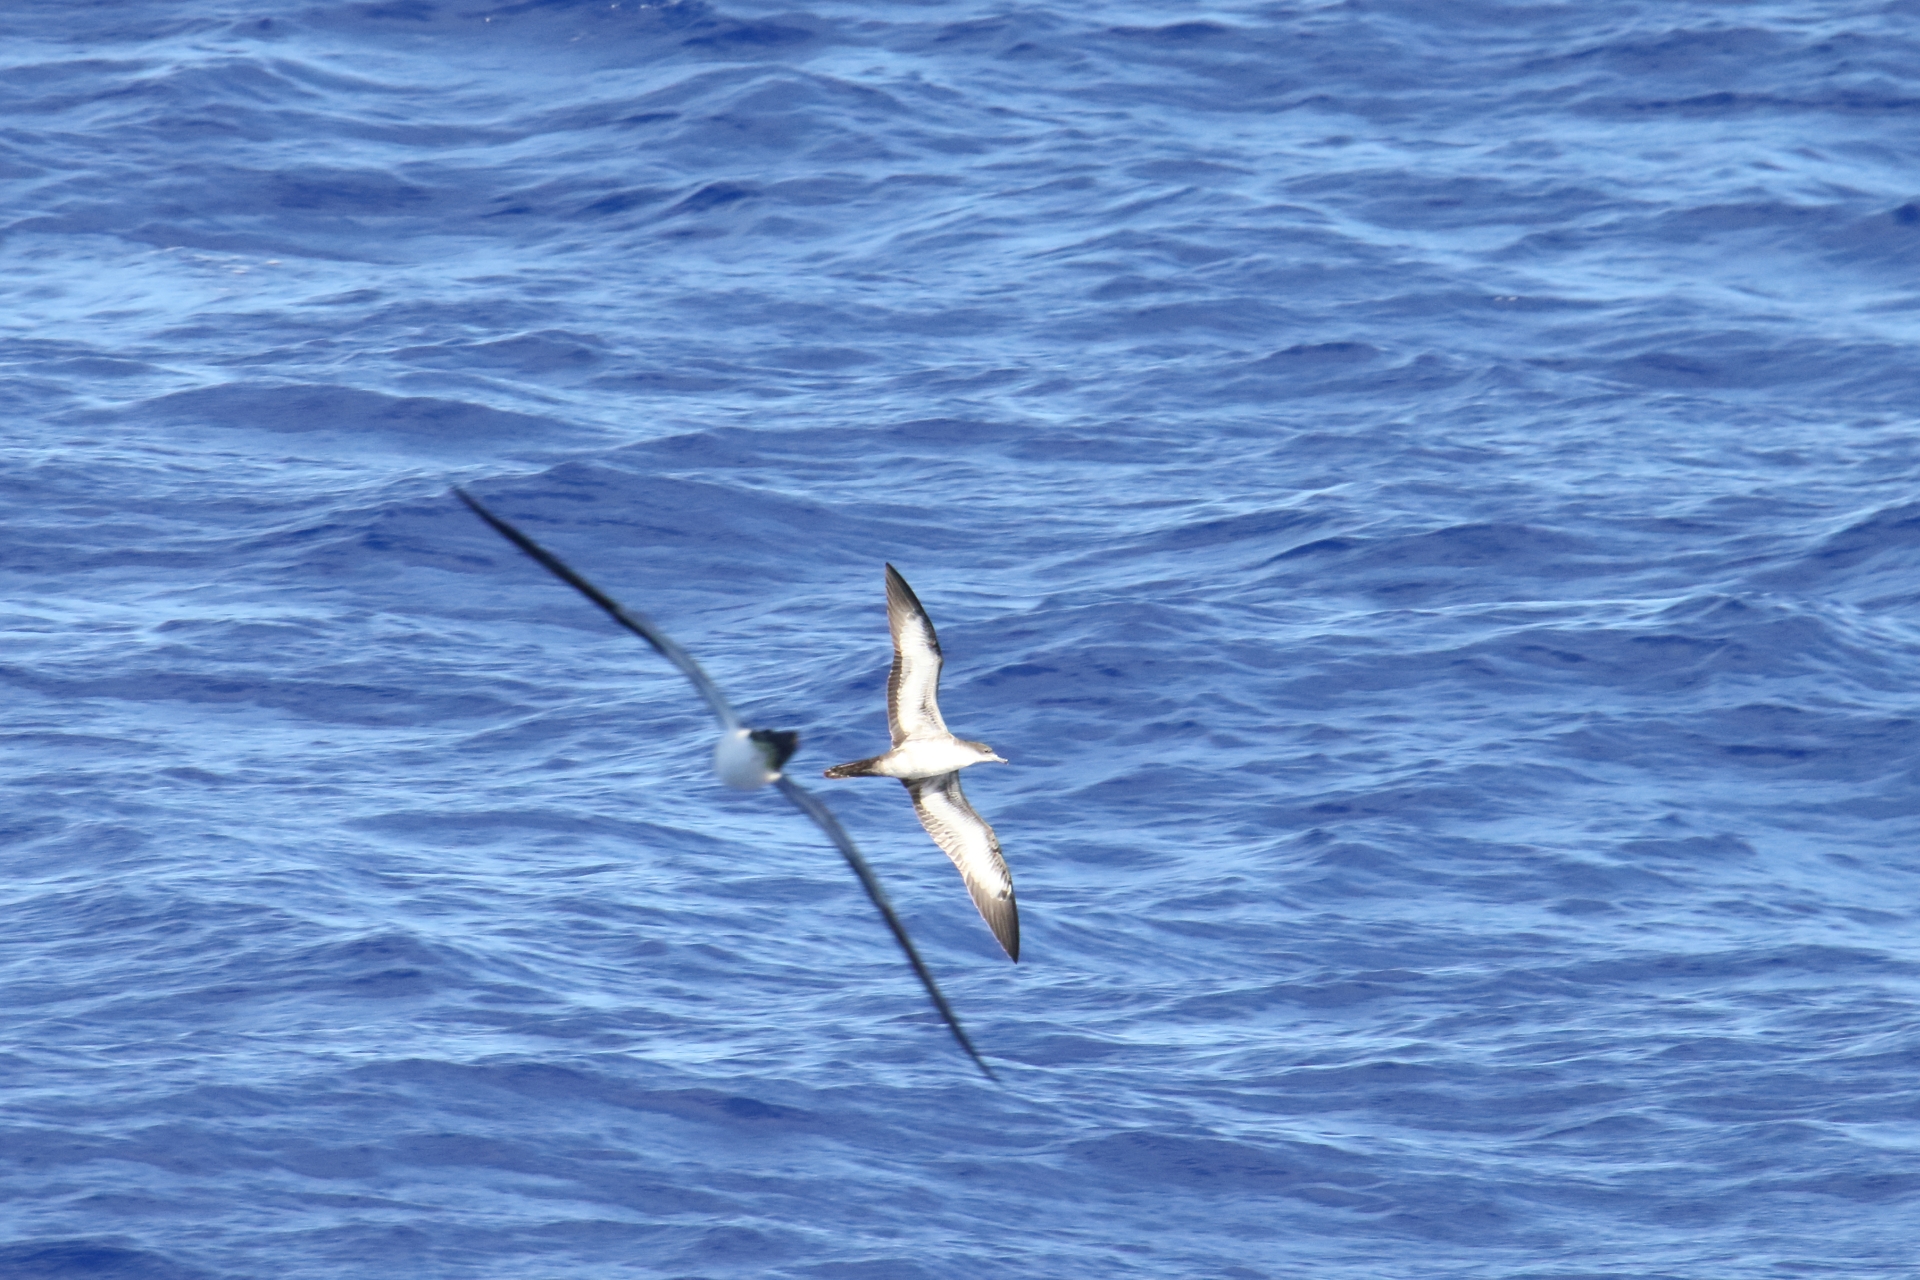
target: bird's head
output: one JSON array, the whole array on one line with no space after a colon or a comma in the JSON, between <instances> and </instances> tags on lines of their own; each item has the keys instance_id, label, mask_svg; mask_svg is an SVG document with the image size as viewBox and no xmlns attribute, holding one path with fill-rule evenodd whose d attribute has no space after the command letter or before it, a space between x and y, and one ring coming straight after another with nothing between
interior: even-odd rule
<instances>
[{"instance_id":1,"label":"bird's head","mask_svg":"<svg viewBox=\"0 0 1920 1280\"><path fill-rule=\"evenodd\" d=\"M987 762L1008 763L1006 759L996 754L991 747L984 743L976 741L955 739L956 741L976 754L976 758L968 763L983 763Z\"/></svg>"},{"instance_id":2,"label":"bird's head","mask_svg":"<svg viewBox=\"0 0 1920 1280\"><path fill-rule=\"evenodd\" d=\"M799 737L798 732L737 729L723 735L715 749L714 768L722 782L736 789L751 790L775 781L797 748Z\"/></svg>"}]
</instances>

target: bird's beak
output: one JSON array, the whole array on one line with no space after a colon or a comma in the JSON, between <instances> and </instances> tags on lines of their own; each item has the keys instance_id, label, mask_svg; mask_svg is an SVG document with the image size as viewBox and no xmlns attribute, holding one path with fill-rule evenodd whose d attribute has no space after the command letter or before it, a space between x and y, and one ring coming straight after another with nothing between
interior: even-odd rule
<instances>
[{"instance_id":1,"label":"bird's beak","mask_svg":"<svg viewBox=\"0 0 1920 1280\"><path fill-rule=\"evenodd\" d=\"M994 754L989 757L989 762L1008 763L1008 762L1004 757Z\"/></svg>"}]
</instances>

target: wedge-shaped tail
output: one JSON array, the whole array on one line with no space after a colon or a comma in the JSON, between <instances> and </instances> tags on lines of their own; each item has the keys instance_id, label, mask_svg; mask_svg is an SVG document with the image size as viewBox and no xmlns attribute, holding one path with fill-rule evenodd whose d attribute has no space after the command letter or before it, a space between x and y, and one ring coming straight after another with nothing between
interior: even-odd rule
<instances>
[{"instance_id":1,"label":"wedge-shaped tail","mask_svg":"<svg viewBox=\"0 0 1920 1280\"><path fill-rule=\"evenodd\" d=\"M822 776L828 778L847 778L871 776L882 776L875 767L883 757L875 756L832 767L824 771Z\"/></svg>"}]
</instances>

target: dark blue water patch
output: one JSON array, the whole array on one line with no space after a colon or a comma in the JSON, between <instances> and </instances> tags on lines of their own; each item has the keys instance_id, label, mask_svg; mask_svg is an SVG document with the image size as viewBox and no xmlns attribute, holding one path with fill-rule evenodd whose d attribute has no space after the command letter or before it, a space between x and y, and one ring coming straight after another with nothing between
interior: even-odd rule
<instances>
[{"instance_id":1,"label":"dark blue water patch","mask_svg":"<svg viewBox=\"0 0 1920 1280\"><path fill-rule=\"evenodd\" d=\"M1767 1188L1818 1196L1832 1197L1865 1204L1912 1200L1920 1190L1920 1176L1884 1172L1855 1168L1798 1178L1770 1179L1766 1181Z\"/></svg>"},{"instance_id":2,"label":"dark blue water patch","mask_svg":"<svg viewBox=\"0 0 1920 1280\"><path fill-rule=\"evenodd\" d=\"M1211 1022L1221 1018L1243 1019L1276 1007L1289 1006L1325 1010L1343 1009L1383 1001L1401 1001L1407 996L1407 985L1423 981L1426 975L1410 970L1394 969L1294 978L1281 982L1182 1000L1168 1015L1180 1021Z\"/></svg>"},{"instance_id":3,"label":"dark blue water patch","mask_svg":"<svg viewBox=\"0 0 1920 1280\"><path fill-rule=\"evenodd\" d=\"M1851 216L1826 229L1821 240L1833 262L1847 266L1908 267L1920 256L1920 203L1911 200L1886 211Z\"/></svg>"},{"instance_id":4,"label":"dark blue water patch","mask_svg":"<svg viewBox=\"0 0 1920 1280\"><path fill-rule=\"evenodd\" d=\"M1505 771L1484 767L1441 771L1396 784L1322 794L1279 809L1273 818L1289 827L1370 822L1405 823L1418 828L1442 822L1486 820L1498 814L1521 811L1552 788L1546 785L1546 776L1536 777L1529 786Z\"/></svg>"},{"instance_id":5,"label":"dark blue water patch","mask_svg":"<svg viewBox=\"0 0 1920 1280\"><path fill-rule=\"evenodd\" d=\"M682 39L681 43L684 47L704 50L731 57L762 50L789 50L794 46L807 44L815 38L815 32L806 27L771 21L722 21L709 24L706 29Z\"/></svg>"},{"instance_id":6,"label":"dark blue water patch","mask_svg":"<svg viewBox=\"0 0 1920 1280\"><path fill-rule=\"evenodd\" d=\"M1870 716L1833 716L1775 707L1745 707L1722 710L1700 710L1684 716L1654 713L1597 719L1588 727L1554 735L1550 747L1553 755L1592 766L1634 766L1672 770L1684 776L1718 775L1726 785L1759 788L1823 783L1848 788L1832 796L1817 789L1800 793L1799 802L1809 815L1828 805L1855 805L1890 818L1910 811L1912 805L1901 798L1911 774L1906 765L1887 758L1887 743L1897 743L1906 731L1904 721L1882 721ZM1861 728L1858 745L1841 745L1828 733L1834 720ZM1751 793L1757 800L1765 790Z\"/></svg>"},{"instance_id":7,"label":"dark blue water patch","mask_svg":"<svg viewBox=\"0 0 1920 1280\"><path fill-rule=\"evenodd\" d=\"M1767 704L1730 708L1699 718L1702 739L1731 763L1743 768L1791 771L1804 777L1859 782L1881 778L1891 768L1904 777L1905 769L1887 751L1912 733L1914 722L1911 718L1845 714L1846 730L1837 736L1826 723L1827 714Z\"/></svg>"},{"instance_id":8,"label":"dark blue water patch","mask_svg":"<svg viewBox=\"0 0 1920 1280\"><path fill-rule=\"evenodd\" d=\"M1844 218L1844 206L1797 204L1773 201L1726 204L1707 204L1662 216L1651 230L1662 240L1675 245L1723 243L1731 236L1759 231L1760 237L1748 237L1742 247L1754 248L1753 240L1772 237L1811 238L1833 234Z\"/></svg>"},{"instance_id":9,"label":"dark blue water patch","mask_svg":"<svg viewBox=\"0 0 1920 1280\"><path fill-rule=\"evenodd\" d=\"M1315 583L1338 583L1341 590L1359 591L1397 602L1432 602L1452 596L1483 595L1484 569L1498 563L1502 575L1532 577L1557 583L1617 573L1620 568L1593 539L1538 525L1472 523L1414 533L1371 538L1349 536L1313 539L1279 552L1268 562L1275 567L1274 585L1297 584L1309 574Z\"/></svg>"},{"instance_id":10,"label":"dark blue water patch","mask_svg":"<svg viewBox=\"0 0 1920 1280\"><path fill-rule=\"evenodd\" d=\"M637 1083L622 1072L608 1072L536 1061L505 1061L473 1065L458 1065L429 1060L404 1060L353 1069L353 1081L407 1090L423 1099L499 1091L524 1104L605 1107L664 1116L696 1124L715 1141L724 1133L732 1140L752 1142L764 1135L809 1133L852 1137L856 1132L844 1118L743 1095L703 1088L657 1089Z\"/></svg>"},{"instance_id":11,"label":"dark blue water patch","mask_svg":"<svg viewBox=\"0 0 1920 1280\"><path fill-rule=\"evenodd\" d=\"M1369 344L1357 342L1323 342L1312 344L1296 344L1245 366L1248 372L1269 372L1279 376L1289 376L1314 366L1365 364L1375 360L1385 354Z\"/></svg>"},{"instance_id":12,"label":"dark blue water patch","mask_svg":"<svg viewBox=\"0 0 1920 1280\"><path fill-rule=\"evenodd\" d=\"M674 197L675 189L664 187L623 187L598 196L578 209L578 217L597 218L623 214L634 209L661 206ZM543 191L537 195L531 192L499 197L500 207L493 209L487 216L523 216L552 210L543 210L534 202L541 197L551 198L553 191ZM633 117L636 121L643 118L648 123L672 117L673 113L643 113L643 117Z\"/></svg>"},{"instance_id":13,"label":"dark blue water patch","mask_svg":"<svg viewBox=\"0 0 1920 1280\"><path fill-rule=\"evenodd\" d=\"M894 1276L906 1280L935 1280L942 1272L929 1269L919 1261L905 1257L870 1258L856 1262L834 1263L815 1266L808 1269L810 1275L818 1276L822 1280L893 1280ZM971 1265L975 1260L971 1258L966 1261Z\"/></svg>"},{"instance_id":14,"label":"dark blue water patch","mask_svg":"<svg viewBox=\"0 0 1920 1280\"><path fill-rule=\"evenodd\" d=\"M320 944L288 957L287 966L292 975L300 975L289 989L324 998L330 996L374 1000L419 997L445 987L455 972L466 968L465 958L446 945L431 945L407 932L386 931Z\"/></svg>"},{"instance_id":15,"label":"dark blue water patch","mask_svg":"<svg viewBox=\"0 0 1920 1280\"><path fill-rule=\"evenodd\" d=\"M396 682L319 681L278 679L267 666L245 670L231 666L218 671L147 668L106 675L0 672L18 687L63 700L108 699L127 704L172 704L200 709L256 707L283 711L337 724L398 725L414 722L427 704L456 715L480 716L501 711L503 704L458 693L430 692ZM186 654L188 665L201 665Z\"/></svg>"},{"instance_id":16,"label":"dark blue water patch","mask_svg":"<svg viewBox=\"0 0 1920 1280\"><path fill-rule=\"evenodd\" d=\"M53 815L27 815L13 814L0 821L0 846L29 845L59 833L67 827L67 820ZM0 741L12 741L12 735L7 738Z\"/></svg>"},{"instance_id":17,"label":"dark blue water patch","mask_svg":"<svg viewBox=\"0 0 1920 1280\"><path fill-rule=\"evenodd\" d=\"M742 367L730 364L694 360L674 363L664 367L606 373L594 378L590 385L613 394L652 397L662 394L696 395L740 390L751 385Z\"/></svg>"},{"instance_id":18,"label":"dark blue water patch","mask_svg":"<svg viewBox=\"0 0 1920 1280\"><path fill-rule=\"evenodd\" d=\"M1897 400L1912 393L1912 375L1889 359L1890 351L1870 349L1811 349L1798 345L1784 347L1743 334L1673 335L1678 341L1620 356L1537 361L1542 367L1586 371L1632 385L1665 390L1763 390L1797 382L1825 389L1837 397L1869 403Z\"/></svg>"},{"instance_id":19,"label":"dark blue water patch","mask_svg":"<svg viewBox=\"0 0 1920 1280\"><path fill-rule=\"evenodd\" d=\"M565 430L564 424L523 414L506 412L471 403L424 397L396 397L375 392L330 385L274 385L242 382L173 393L127 411L145 419L264 433L330 432L377 441L384 438L467 448L484 441L550 438L554 430Z\"/></svg>"},{"instance_id":20,"label":"dark blue water patch","mask_svg":"<svg viewBox=\"0 0 1920 1280\"><path fill-rule=\"evenodd\" d=\"M0 1269L18 1280L210 1280L219 1273L179 1263L165 1253L123 1246L92 1239L58 1239L21 1242L0 1246Z\"/></svg>"},{"instance_id":21,"label":"dark blue water patch","mask_svg":"<svg viewBox=\"0 0 1920 1280\"><path fill-rule=\"evenodd\" d=\"M1245 366L1216 387L1211 395L1223 401L1266 403L1292 397L1351 397L1357 394L1400 396L1421 396L1461 387L1485 376L1487 371L1436 353L1420 353L1383 367L1350 367L1338 362L1297 360L1283 352Z\"/></svg>"},{"instance_id":22,"label":"dark blue water patch","mask_svg":"<svg viewBox=\"0 0 1920 1280\"><path fill-rule=\"evenodd\" d=\"M1763 993L1776 986L1789 986L1824 975L1864 984L1879 978L1894 979L1915 969L1911 963L1879 951L1831 946L1777 945L1773 947L1679 953L1653 952L1627 958L1555 963L1525 977L1560 990L1625 983L1641 989L1754 991ZM1789 1056L1740 1037L1726 1043L1741 1055Z\"/></svg>"},{"instance_id":23,"label":"dark blue water patch","mask_svg":"<svg viewBox=\"0 0 1920 1280\"><path fill-rule=\"evenodd\" d=\"M1871 667L1878 656L1848 642L1815 617L1789 615L1751 618L1744 626L1669 627L1601 627L1574 632L1549 626L1436 653L1432 661L1409 669L1427 674L1440 667L1475 672L1486 686L1509 689L1526 684L1544 684L1595 691L1611 687L1653 693L1706 688L1713 680L1762 673L1777 679L1814 671L1846 669L1856 657Z\"/></svg>"},{"instance_id":24,"label":"dark blue water patch","mask_svg":"<svg viewBox=\"0 0 1920 1280\"><path fill-rule=\"evenodd\" d=\"M1363 1186L1375 1183L1376 1175L1359 1159L1326 1145L1294 1142L1265 1147L1209 1136L1131 1131L1070 1144L1064 1154L1107 1178L1164 1188L1226 1196L1287 1195L1301 1183L1339 1186L1343 1181Z\"/></svg>"},{"instance_id":25,"label":"dark blue water patch","mask_svg":"<svg viewBox=\"0 0 1920 1280\"><path fill-rule=\"evenodd\" d=\"M704 214L759 197L763 193L758 185L733 182L715 182L703 186L684 197L664 211L664 216Z\"/></svg>"},{"instance_id":26,"label":"dark blue water patch","mask_svg":"<svg viewBox=\"0 0 1920 1280\"><path fill-rule=\"evenodd\" d=\"M1694 866L1708 864L1719 865L1753 858L1756 852L1748 842L1729 834L1723 833L1714 837L1696 836L1656 839L1652 838L1631 840L1621 846L1620 854L1637 862L1652 861L1657 865L1665 861Z\"/></svg>"},{"instance_id":27,"label":"dark blue water patch","mask_svg":"<svg viewBox=\"0 0 1920 1280\"><path fill-rule=\"evenodd\" d=\"M234 175L208 175L237 205L227 212L244 214L253 211L246 203L251 200L283 210L351 216L373 216L406 213L418 216L427 212L432 196L431 190L381 172L312 169L275 172L255 194L235 189Z\"/></svg>"},{"instance_id":28,"label":"dark blue water patch","mask_svg":"<svg viewBox=\"0 0 1920 1280\"><path fill-rule=\"evenodd\" d=\"M604 814L585 814L562 810L481 812L459 809L422 809L349 819L346 827L389 838L408 847L437 846L466 849L506 846L523 849L531 842L562 847L592 847L595 837L614 837L629 848L640 851L652 847L696 848L714 854L727 846L699 832L690 832L634 818L622 818ZM543 837L563 837L558 842Z\"/></svg>"},{"instance_id":29,"label":"dark blue water patch","mask_svg":"<svg viewBox=\"0 0 1920 1280\"><path fill-rule=\"evenodd\" d=\"M1471 226L1475 228L1582 225L1607 212L1620 213L1633 207L1599 189L1552 181L1520 185L1498 179L1455 177L1425 180L1387 171L1361 171L1310 179L1293 184L1289 192L1301 198L1323 198L1357 218L1395 231L1426 230Z\"/></svg>"},{"instance_id":30,"label":"dark blue water patch","mask_svg":"<svg viewBox=\"0 0 1920 1280\"><path fill-rule=\"evenodd\" d=\"M1920 94L1898 90L1871 89L1804 91L1789 94L1722 90L1675 97L1644 97L1637 94L1599 97L1580 106L1581 113L1620 119L1722 119L1755 116L1775 117L1822 113L1840 113L1900 117L1920 112Z\"/></svg>"},{"instance_id":31,"label":"dark blue water patch","mask_svg":"<svg viewBox=\"0 0 1920 1280\"><path fill-rule=\"evenodd\" d=\"M394 355L421 365L492 372L505 370L548 378L572 375L587 376L603 367L607 359L607 342L593 335L556 331L526 333L490 342L455 342L401 349Z\"/></svg>"},{"instance_id":32,"label":"dark blue water patch","mask_svg":"<svg viewBox=\"0 0 1920 1280\"><path fill-rule=\"evenodd\" d=\"M1241 553L1258 556L1269 547L1297 541L1314 529L1324 527L1332 522L1329 513L1293 507L1195 521L1169 528L1139 539L1117 554L1190 553L1204 549L1217 553L1237 544L1248 544Z\"/></svg>"},{"instance_id":33,"label":"dark blue water patch","mask_svg":"<svg viewBox=\"0 0 1920 1280\"><path fill-rule=\"evenodd\" d=\"M1766 585L1800 588L1819 586L1830 590L1877 577L1910 576L1916 547L1920 547L1920 505L1899 504L1871 512L1823 539L1787 564L1755 576Z\"/></svg>"},{"instance_id":34,"label":"dark blue water patch","mask_svg":"<svg viewBox=\"0 0 1920 1280\"><path fill-rule=\"evenodd\" d=\"M1690 83L1717 61L1735 71L1777 65L1782 53L1795 49L1795 43L1782 32L1759 27L1735 27L1695 28L1677 27L1663 31L1640 33L1582 48L1553 59L1544 59L1528 64L1529 69L1551 66L1601 66L1641 80L1668 75Z\"/></svg>"},{"instance_id":35,"label":"dark blue water patch","mask_svg":"<svg viewBox=\"0 0 1920 1280\"><path fill-rule=\"evenodd\" d=\"M766 560L752 553L815 544L844 557L856 548L909 548L922 538L906 510L893 519L855 514L843 506L750 485L652 476L621 468L570 464L547 473L532 490L518 497L495 486L481 491L485 501L590 576L593 566L579 562L578 546L646 548L641 558L626 550L620 560L647 577L699 573L704 563L741 565ZM422 538L420 547L458 545L464 555L479 555L491 572L513 563L514 552L463 511L446 511L434 508L434 525L446 525L445 514L465 516L468 529L443 530L439 538Z\"/></svg>"},{"instance_id":36,"label":"dark blue water patch","mask_svg":"<svg viewBox=\"0 0 1920 1280\"><path fill-rule=\"evenodd\" d=\"M1158 26L1116 26L1108 29L1108 34L1141 40L1160 45L1182 46L1195 41L1230 39L1244 34L1241 30L1229 25L1211 21L1187 21Z\"/></svg>"},{"instance_id":37,"label":"dark blue water patch","mask_svg":"<svg viewBox=\"0 0 1920 1280\"><path fill-rule=\"evenodd\" d=\"M159 370L146 362L101 353L89 345L75 342L54 342L15 338L0 344L9 364L22 370L46 375L45 389L52 390L78 382L96 383L102 380L150 376Z\"/></svg>"}]
</instances>

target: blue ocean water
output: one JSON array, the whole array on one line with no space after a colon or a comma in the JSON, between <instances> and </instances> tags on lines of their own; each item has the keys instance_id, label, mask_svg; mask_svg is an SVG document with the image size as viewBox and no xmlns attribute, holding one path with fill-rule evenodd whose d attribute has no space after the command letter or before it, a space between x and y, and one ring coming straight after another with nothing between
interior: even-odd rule
<instances>
[{"instance_id":1,"label":"blue ocean water","mask_svg":"<svg viewBox=\"0 0 1920 1280\"><path fill-rule=\"evenodd\" d=\"M141 1278L1042 1277L1906 1277L1920 1272L1920 431L1920 3L933 3L15 0L0 17L0 349L4 378L0 810L0 1276ZM1013 761L967 774L1017 879L1025 947L1010 966L891 783L818 781L818 769L885 746L883 560L919 590L946 647L945 717ZM840 858L777 794L727 792L707 771L713 724L681 677L461 509L451 485L472 490L694 651L753 721L804 732L794 769L853 830L1002 1085L957 1052Z\"/></svg>"}]
</instances>

